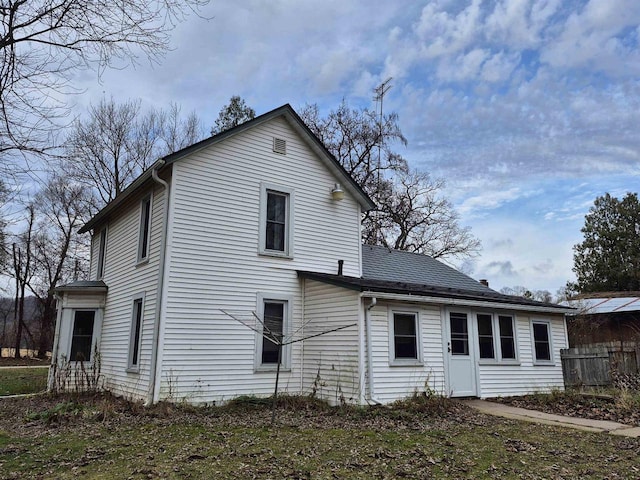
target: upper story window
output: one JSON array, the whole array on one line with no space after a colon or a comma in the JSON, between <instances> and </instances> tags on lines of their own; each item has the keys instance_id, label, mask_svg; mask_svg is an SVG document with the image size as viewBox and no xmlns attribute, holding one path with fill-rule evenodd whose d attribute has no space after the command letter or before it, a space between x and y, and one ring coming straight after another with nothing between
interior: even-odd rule
<instances>
[{"instance_id":1,"label":"upper story window","mask_svg":"<svg viewBox=\"0 0 640 480\"><path fill-rule=\"evenodd\" d=\"M105 227L100 231L99 240L98 258L97 267L97 278L98 280L102 279L104 272L105 261L106 255L107 231L107 227Z\"/></svg>"},{"instance_id":2,"label":"upper story window","mask_svg":"<svg viewBox=\"0 0 640 480\"><path fill-rule=\"evenodd\" d=\"M137 261L142 262L148 260L150 242L151 220L152 199L150 194L142 200L140 206L140 222L139 237Z\"/></svg>"},{"instance_id":3,"label":"upper story window","mask_svg":"<svg viewBox=\"0 0 640 480\"><path fill-rule=\"evenodd\" d=\"M261 186L260 205L260 221L259 254L291 258L293 257L293 190L288 188L262 184Z\"/></svg>"},{"instance_id":4,"label":"upper story window","mask_svg":"<svg viewBox=\"0 0 640 480\"><path fill-rule=\"evenodd\" d=\"M553 361L552 357L552 353L550 329L551 326L549 321L543 320L532 320L532 334L534 346L535 362L542 363L549 363Z\"/></svg>"}]
</instances>

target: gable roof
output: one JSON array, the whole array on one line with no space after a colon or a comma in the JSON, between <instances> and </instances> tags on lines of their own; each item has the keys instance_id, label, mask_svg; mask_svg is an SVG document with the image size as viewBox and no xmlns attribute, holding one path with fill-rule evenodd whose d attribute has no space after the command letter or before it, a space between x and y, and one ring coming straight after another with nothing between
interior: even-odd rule
<instances>
[{"instance_id":1,"label":"gable roof","mask_svg":"<svg viewBox=\"0 0 640 480\"><path fill-rule=\"evenodd\" d=\"M246 122L170 154L160 159L145 171L114 199L110 202L80 229L78 233L85 233L107 218L116 208L150 182L154 168L160 170L189 155L278 117L283 117L317 155L334 176L340 179L340 183L360 204L365 212L377 207L373 201L307 126L301 118L289 104L286 104Z\"/></svg>"},{"instance_id":2,"label":"gable roof","mask_svg":"<svg viewBox=\"0 0 640 480\"><path fill-rule=\"evenodd\" d=\"M521 297L502 294L491 289L468 276L426 255L389 249L387 247L362 245L362 264L363 274L362 278L305 271L298 271L299 276L363 292L392 294L419 297L434 297L442 300L449 299L458 301L487 302L502 304L507 308L517 308L523 310L533 310L560 313L564 313L573 310L568 306L535 301Z\"/></svg>"}]
</instances>

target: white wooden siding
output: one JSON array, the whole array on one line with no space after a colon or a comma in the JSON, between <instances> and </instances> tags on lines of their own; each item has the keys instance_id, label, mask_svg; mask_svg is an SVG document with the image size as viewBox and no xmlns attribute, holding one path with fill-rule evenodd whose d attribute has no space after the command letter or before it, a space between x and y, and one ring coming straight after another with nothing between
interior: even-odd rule
<instances>
[{"instance_id":1,"label":"white wooden siding","mask_svg":"<svg viewBox=\"0 0 640 480\"><path fill-rule=\"evenodd\" d=\"M358 361L360 348L358 330L360 298L358 292L306 279L304 287L304 320L307 327L306 333L317 333L350 325L354 326L312 338L304 341L304 371L303 392L327 400L332 404L351 403L358 403L363 386L360 385L360 379Z\"/></svg>"},{"instance_id":2,"label":"white wooden siding","mask_svg":"<svg viewBox=\"0 0 640 480\"><path fill-rule=\"evenodd\" d=\"M358 276L360 271L359 206L348 194L341 202L332 201L330 192L337 180L283 119L274 119L191 155L174 164L173 185L175 200L172 204L165 313L161 367L162 375L160 396L184 399L195 402L224 401L241 394L272 395L275 372L254 372L256 334L224 314L223 309L250 314L257 309L257 293L293 296L293 329L297 328L302 320L303 295L296 269L336 273L339 259L344 260L344 274ZM287 259L258 255L260 182L284 186L294 190L294 259ZM299 343L292 346L292 369L281 373L281 389L295 394L302 389L301 347ZM287 140L287 155L272 152L273 136Z\"/></svg>"},{"instance_id":3,"label":"white wooden siding","mask_svg":"<svg viewBox=\"0 0 640 480\"><path fill-rule=\"evenodd\" d=\"M370 312L372 338L374 393L377 400L386 403L405 398L417 392L423 392L428 389L440 394L445 394L444 364L443 347L442 342L441 311L440 306L379 302ZM423 364L419 366L391 366L389 352L389 312L394 308L398 308L404 311L418 311L422 351Z\"/></svg>"},{"instance_id":4,"label":"white wooden siding","mask_svg":"<svg viewBox=\"0 0 640 480\"><path fill-rule=\"evenodd\" d=\"M501 396L521 395L539 392L547 392L553 389L564 389L561 360L560 355L560 349L568 347L564 325L564 318L559 316L552 317L541 314L516 314L516 325L519 360L519 365L500 365L496 364L488 365L480 364L479 368L480 388L480 397L487 398ZM546 319L551 321L551 335L553 361L552 365L534 364L534 357L531 326L531 318L538 319Z\"/></svg>"},{"instance_id":5,"label":"white wooden siding","mask_svg":"<svg viewBox=\"0 0 640 480\"><path fill-rule=\"evenodd\" d=\"M149 258L148 262L136 265L137 260L140 220L140 200L150 192L152 187L136 196L120 207L118 213L111 216L108 225L108 235L103 280L108 287L100 344L101 368L106 387L116 394L136 399L144 399L148 391L152 341L157 289L157 279L163 220L162 215L164 192L160 186L153 184L152 216L150 237ZM129 343L131 329L133 308L133 299L143 292L145 296L141 338L139 373L130 373L126 371L128 367ZM92 242L92 258L97 259L100 227L95 230ZM96 270L96 262L92 261L91 278L95 278Z\"/></svg>"}]
</instances>

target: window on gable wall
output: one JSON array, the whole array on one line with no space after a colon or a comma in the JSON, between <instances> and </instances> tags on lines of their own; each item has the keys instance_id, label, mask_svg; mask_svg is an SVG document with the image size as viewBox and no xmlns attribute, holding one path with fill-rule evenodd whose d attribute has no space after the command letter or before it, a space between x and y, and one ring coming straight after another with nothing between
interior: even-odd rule
<instances>
[{"instance_id":1,"label":"window on gable wall","mask_svg":"<svg viewBox=\"0 0 640 480\"><path fill-rule=\"evenodd\" d=\"M95 318L96 310L77 310L74 315L74 319L70 352L69 357L69 361L81 361L90 362L92 358L93 339Z\"/></svg>"},{"instance_id":2,"label":"window on gable wall","mask_svg":"<svg viewBox=\"0 0 640 480\"><path fill-rule=\"evenodd\" d=\"M148 259L150 239L151 217L151 196L147 196L141 201L139 241L138 248L138 263Z\"/></svg>"},{"instance_id":3,"label":"window on gable wall","mask_svg":"<svg viewBox=\"0 0 640 480\"><path fill-rule=\"evenodd\" d=\"M106 227L101 230L99 238L99 247L97 269L97 280L102 279L104 271L106 253L107 231Z\"/></svg>"},{"instance_id":4,"label":"window on gable wall","mask_svg":"<svg viewBox=\"0 0 640 480\"><path fill-rule=\"evenodd\" d=\"M282 187L272 186L261 184L259 253L264 255L277 256L291 258L293 255L293 190Z\"/></svg>"},{"instance_id":5,"label":"window on gable wall","mask_svg":"<svg viewBox=\"0 0 640 480\"><path fill-rule=\"evenodd\" d=\"M488 313L478 313L476 316L477 320L478 332L479 353L480 359L511 360L516 360L515 336L514 331L514 320L512 315L499 315Z\"/></svg>"}]
</instances>

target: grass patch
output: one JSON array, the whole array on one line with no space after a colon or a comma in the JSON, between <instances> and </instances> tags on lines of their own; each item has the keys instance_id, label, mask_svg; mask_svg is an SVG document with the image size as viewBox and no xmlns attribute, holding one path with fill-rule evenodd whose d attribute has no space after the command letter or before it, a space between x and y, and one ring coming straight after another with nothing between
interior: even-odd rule
<instances>
[{"instance_id":1,"label":"grass patch","mask_svg":"<svg viewBox=\"0 0 640 480\"><path fill-rule=\"evenodd\" d=\"M511 478L637 478L640 474L637 459L640 454L640 440L593 434L485 416L449 399L414 398L388 407L330 407L321 402L299 397L285 397L278 405L278 426L270 427L270 404L248 396L221 407L196 408L187 406L163 404L148 408L105 395L75 396L42 396L0 401L0 479L47 478L72 479L79 478L291 478L306 479L433 478L478 479Z\"/></svg>"},{"instance_id":2,"label":"grass patch","mask_svg":"<svg viewBox=\"0 0 640 480\"><path fill-rule=\"evenodd\" d=\"M0 396L34 393L46 390L48 370L47 368L8 368L6 369L0 369Z\"/></svg>"}]
</instances>

